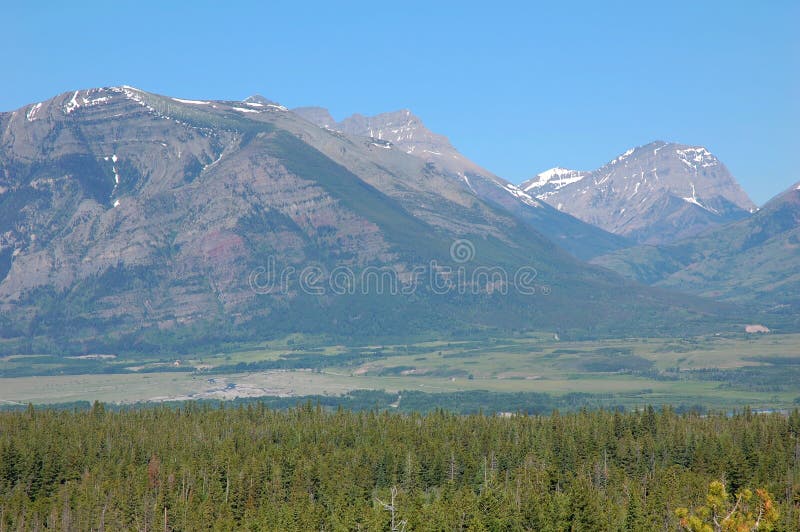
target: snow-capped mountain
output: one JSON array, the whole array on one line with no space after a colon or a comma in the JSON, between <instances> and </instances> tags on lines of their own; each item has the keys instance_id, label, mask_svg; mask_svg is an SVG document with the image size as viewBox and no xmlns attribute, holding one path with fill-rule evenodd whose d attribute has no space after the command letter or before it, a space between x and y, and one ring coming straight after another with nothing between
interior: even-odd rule
<instances>
[{"instance_id":1,"label":"snow-capped mountain","mask_svg":"<svg viewBox=\"0 0 800 532\"><path fill-rule=\"evenodd\" d=\"M613 233L632 238L643 243L662 243L697 234L711 227L743 218L755 210L755 206L724 165L705 147L655 141L649 144L628 150L599 169L592 171L579 171L555 168L542 173L521 185L522 189L561 210Z\"/></svg>"}]
</instances>

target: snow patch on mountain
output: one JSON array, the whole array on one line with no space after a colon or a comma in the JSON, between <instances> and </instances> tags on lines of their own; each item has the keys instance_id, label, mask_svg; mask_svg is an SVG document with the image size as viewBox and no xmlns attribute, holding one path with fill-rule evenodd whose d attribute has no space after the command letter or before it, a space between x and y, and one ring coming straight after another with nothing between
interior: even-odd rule
<instances>
[{"instance_id":1,"label":"snow patch on mountain","mask_svg":"<svg viewBox=\"0 0 800 532\"><path fill-rule=\"evenodd\" d=\"M698 206L702 208L706 208L695 198L691 197L683 197L682 199L687 202Z\"/></svg>"},{"instance_id":2,"label":"snow patch on mountain","mask_svg":"<svg viewBox=\"0 0 800 532\"><path fill-rule=\"evenodd\" d=\"M118 158L116 154L112 154L109 158L109 156L103 157L104 161L112 161L112 171L114 175L114 187L111 193L112 198L114 194L115 194L120 183L120 175L118 169L116 165Z\"/></svg>"},{"instance_id":3,"label":"snow patch on mountain","mask_svg":"<svg viewBox=\"0 0 800 532\"><path fill-rule=\"evenodd\" d=\"M676 153L682 162L691 168L706 167L715 166L719 164L718 160L704 147L690 147L692 148L681 149L677 149Z\"/></svg>"},{"instance_id":4,"label":"snow patch on mountain","mask_svg":"<svg viewBox=\"0 0 800 532\"><path fill-rule=\"evenodd\" d=\"M206 101L194 100L186 99L174 98L170 98L176 102L195 105L208 105L212 102Z\"/></svg>"},{"instance_id":5,"label":"snow patch on mountain","mask_svg":"<svg viewBox=\"0 0 800 532\"><path fill-rule=\"evenodd\" d=\"M90 107L106 103L112 99L108 96L104 95L97 97L91 97L98 93L105 93L107 89L92 89L84 91L82 96L80 90L74 92L71 98L63 107L63 112L68 115L80 108L85 107Z\"/></svg>"},{"instance_id":6,"label":"snow patch on mountain","mask_svg":"<svg viewBox=\"0 0 800 532\"><path fill-rule=\"evenodd\" d=\"M67 103L64 107L65 114L70 114L78 108L80 107L79 103L77 102L77 98L80 91L75 91L71 99Z\"/></svg>"},{"instance_id":7,"label":"snow patch on mountain","mask_svg":"<svg viewBox=\"0 0 800 532\"><path fill-rule=\"evenodd\" d=\"M635 148L630 148L621 155L609 163L609 164L614 165L619 163L623 161L633 154L635 150Z\"/></svg>"},{"instance_id":8,"label":"snow patch on mountain","mask_svg":"<svg viewBox=\"0 0 800 532\"><path fill-rule=\"evenodd\" d=\"M683 197L682 199L687 202L695 205L707 211L717 214L719 212L714 209L701 203L695 196L690 197Z\"/></svg>"},{"instance_id":9,"label":"snow patch on mountain","mask_svg":"<svg viewBox=\"0 0 800 532\"><path fill-rule=\"evenodd\" d=\"M126 85L119 87L113 87L111 90L115 92L123 94L126 98L137 103L150 111L150 112L155 113L155 109L146 103L145 102L143 96L143 91L134 87Z\"/></svg>"},{"instance_id":10,"label":"snow patch on mountain","mask_svg":"<svg viewBox=\"0 0 800 532\"><path fill-rule=\"evenodd\" d=\"M41 109L42 105L42 103L38 103L31 107L31 108L26 114L26 119L30 122L34 121L36 113Z\"/></svg>"},{"instance_id":11,"label":"snow patch on mountain","mask_svg":"<svg viewBox=\"0 0 800 532\"><path fill-rule=\"evenodd\" d=\"M470 190L475 194L477 194L477 193L470 182L466 174L462 172L458 172L458 174L464 181L467 185Z\"/></svg>"},{"instance_id":12,"label":"snow patch on mountain","mask_svg":"<svg viewBox=\"0 0 800 532\"><path fill-rule=\"evenodd\" d=\"M567 169L560 167L555 167L537 175L534 180L524 187L525 192L544 187L546 185L551 185L556 190L563 187L582 180L586 177L586 173L579 171Z\"/></svg>"},{"instance_id":13,"label":"snow patch on mountain","mask_svg":"<svg viewBox=\"0 0 800 532\"><path fill-rule=\"evenodd\" d=\"M232 107L233 110L244 113L260 113L260 111L259 110L244 108L236 107Z\"/></svg>"},{"instance_id":14,"label":"snow patch on mountain","mask_svg":"<svg viewBox=\"0 0 800 532\"><path fill-rule=\"evenodd\" d=\"M536 200L524 191L518 187L509 183L505 183L504 189L509 193L530 206L537 207L541 206Z\"/></svg>"}]
</instances>

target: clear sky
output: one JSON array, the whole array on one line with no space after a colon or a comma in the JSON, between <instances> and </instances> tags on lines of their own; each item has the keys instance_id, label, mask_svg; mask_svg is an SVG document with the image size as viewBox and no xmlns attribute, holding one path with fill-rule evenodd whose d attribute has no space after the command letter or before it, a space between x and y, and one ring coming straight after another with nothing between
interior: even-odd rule
<instances>
[{"instance_id":1,"label":"clear sky","mask_svg":"<svg viewBox=\"0 0 800 532\"><path fill-rule=\"evenodd\" d=\"M256 92L289 106L316 105L327 107L338 120L354 112L369 114L409 107L433 130L446 135L461 152L504 178L518 182L554 165L592 170L630 147L658 139L705 145L724 162L758 204L800 179L800 1L587 2L452 2L328 1L316 3L229 0L224 2L117 1L46 2L6 0L1 3L0 110L10 110L72 89L125 84L177 97L238 100Z\"/></svg>"}]
</instances>

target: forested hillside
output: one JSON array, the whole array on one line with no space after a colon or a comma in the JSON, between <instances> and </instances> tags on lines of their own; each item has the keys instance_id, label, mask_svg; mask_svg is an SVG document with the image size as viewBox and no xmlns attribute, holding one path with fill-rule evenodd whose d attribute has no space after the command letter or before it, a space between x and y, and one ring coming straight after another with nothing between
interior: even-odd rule
<instances>
[{"instance_id":1,"label":"forested hillside","mask_svg":"<svg viewBox=\"0 0 800 532\"><path fill-rule=\"evenodd\" d=\"M259 406L214 409L188 404L184 409L150 408L110 413L97 403L91 410L67 412L30 410L0 415L0 531L11 530L391 530L393 516L396 529L421 530L674 530L681 527L679 507L700 516L711 482L722 481L730 495L747 488L768 490L776 505L768 511L778 530L797 530L800 514L800 414L683 415L651 410L626 414L598 411L536 417L459 416L439 411L425 416L367 412L329 411L309 405L283 412ZM718 497L721 484L714 483L710 491Z\"/></svg>"}]
</instances>

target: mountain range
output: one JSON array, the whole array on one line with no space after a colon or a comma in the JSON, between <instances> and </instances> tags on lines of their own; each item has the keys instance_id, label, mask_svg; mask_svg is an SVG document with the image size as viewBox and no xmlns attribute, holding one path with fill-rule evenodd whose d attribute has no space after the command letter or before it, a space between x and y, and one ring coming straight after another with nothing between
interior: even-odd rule
<instances>
[{"instance_id":1,"label":"mountain range","mask_svg":"<svg viewBox=\"0 0 800 532\"><path fill-rule=\"evenodd\" d=\"M622 236L613 234L556 209L504 179L479 166L460 153L445 136L430 131L419 118L408 110L403 110L370 116L355 114L337 123L326 109L318 107L301 107L292 111L318 126L352 136L369 138L378 143L388 143L407 153L424 161L441 172L462 180L473 194L512 213L518 218L580 259L587 260L595 256L630 246L633 242Z\"/></svg>"},{"instance_id":2,"label":"mountain range","mask_svg":"<svg viewBox=\"0 0 800 532\"><path fill-rule=\"evenodd\" d=\"M648 333L726 326L738 319L726 305L642 285L577 259L621 248L625 240L560 212L445 148L442 137L423 135L421 123L412 131L399 131L414 120L406 111L392 117L393 137L369 120L349 119L342 125L320 123L308 110L293 112L260 96L241 101L202 101L167 97L126 86L73 91L0 116L0 350L11 352L186 349L297 332L337 335L346 338L403 337L431 332L438 336L493 328L560 331L565 336ZM353 277L357 290L315 292L307 283L331 279L339 267L358 273L373 268L415 289L400 295L370 288L363 277ZM516 279L454 282L458 267L514 273L527 268L530 292L522 293ZM275 271L296 273L291 283L260 291L253 281L275 263ZM443 278L470 290L435 290L430 280ZM468 245L468 262L452 251L456 243Z\"/></svg>"}]
</instances>

